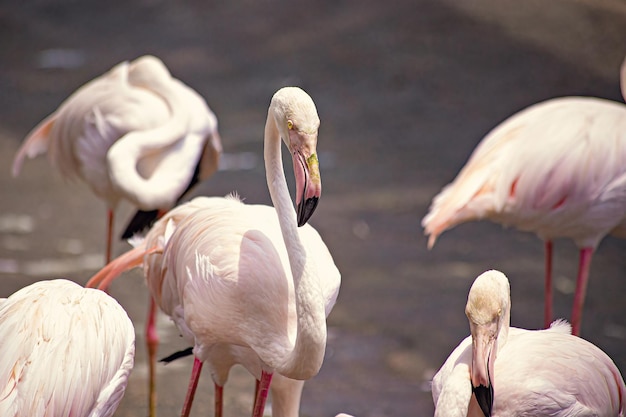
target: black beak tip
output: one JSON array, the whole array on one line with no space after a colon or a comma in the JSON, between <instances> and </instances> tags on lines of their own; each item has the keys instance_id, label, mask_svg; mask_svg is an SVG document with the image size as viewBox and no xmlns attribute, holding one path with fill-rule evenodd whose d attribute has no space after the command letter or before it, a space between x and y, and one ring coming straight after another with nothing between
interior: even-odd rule
<instances>
[{"instance_id":1,"label":"black beak tip","mask_svg":"<svg viewBox=\"0 0 626 417\"><path fill-rule=\"evenodd\" d=\"M473 393L485 417L490 417L492 413L493 401L493 386L486 387L483 385L476 387L472 387Z\"/></svg>"},{"instance_id":2,"label":"black beak tip","mask_svg":"<svg viewBox=\"0 0 626 417\"><path fill-rule=\"evenodd\" d=\"M163 362L163 363L167 364L177 359L188 356L193 355L193 347L188 347L188 348L178 351L166 357L159 360L159 362Z\"/></svg>"},{"instance_id":3,"label":"black beak tip","mask_svg":"<svg viewBox=\"0 0 626 417\"><path fill-rule=\"evenodd\" d=\"M317 197L312 197L303 201L299 204L297 209L298 227L305 225L312 215L316 208L318 204L319 198Z\"/></svg>"}]
</instances>

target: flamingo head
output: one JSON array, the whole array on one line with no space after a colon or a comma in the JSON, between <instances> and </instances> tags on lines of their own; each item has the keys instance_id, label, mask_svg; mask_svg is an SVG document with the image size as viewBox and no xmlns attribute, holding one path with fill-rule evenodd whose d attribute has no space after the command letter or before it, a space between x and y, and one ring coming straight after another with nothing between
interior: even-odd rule
<instances>
[{"instance_id":1,"label":"flamingo head","mask_svg":"<svg viewBox=\"0 0 626 417\"><path fill-rule=\"evenodd\" d=\"M320 122L314 102L308 94L299 88L295 87L286 87L279 90L274 96L273 100L276 105L276 121L281 136L288 147L293 160L293 165L296 183L296 194L297 220L298 226L303 226L310 218L317 206L321 193L321 181L318 158L316 148Z\"/></svg>"},{"instance_id":2,"label":"flamingo head","mask_svg":"<svg viewBox=\"0 0 626 417\"><path fill-rule=\"evenodd\" d=\"M492 379L494 375L494 364L497 356L498 342L503 324L507 322L510 312L510 292L508 279L501 272L492 270L481 274L475 281L470 290L466 307L466 314L469 320L472 339L472 360L470 374L473 393L485 417L491 417L494 400L494 391Z\"/></svg>"}]
</instances>

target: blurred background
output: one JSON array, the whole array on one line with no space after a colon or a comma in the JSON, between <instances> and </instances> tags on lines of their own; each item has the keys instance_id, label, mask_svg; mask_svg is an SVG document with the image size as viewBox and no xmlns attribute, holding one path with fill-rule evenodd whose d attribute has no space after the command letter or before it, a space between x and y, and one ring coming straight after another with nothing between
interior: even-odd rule
<instances>
[{"instance_id":1,"label":"blurred background","mask_svg":"<svg viewBox=\"0 0 626 417\"><path fill-rule=\"evenodd\" d=\"M444 234L432 251L428 251L420 224L433 196L454 177L480 139L504 118L533 103L558 96L589 95L620 101L619 67L626 54L626 2L619 0L511 0L277 1L56 0L8 1L0 5L0 298L42 278L67 277L83 284L104 262L105 206L81 183L65 183L43 157L25 163L19 178L10 177L11 158L30 129L54 110L75 89L119 63L148 53L160 57L175 75L203 95L219 119L225 155L222 170L196 188L192 195L224 195L235 190L250 203L269 203L262 162L262 136L269 98L282 85L299 85L315 99L322 122L318 147L325 191L311 223L325 239L342 274L342 289L330 318L327 356L320 374L305 384L301 416L328 417L342 411L362 417L381 416L433 415L429 381L459 341L470 333L463 308L473 278L487 269L499 269L510 277L512 288L512 326L540 328L543 318L543 244L537 237L485 222L462 225ZM623 374L626 370L626 242L609 237L602 242L593 261L581 335L609 353ZM117 416L147 415L147 375L143 331L149 298L139 271L116 282L112 290L138 327L136 366ZM555 315L569 318L579 250L569 241L555 241ZM192 362L189 358L158 368L159 416L177 415L182 405ZM252 405L254 379L238 367L226 387L225 416L249 415ZM212 415L213 386L207 372L198 387L193 416ZM185 347L167 318L160 317L161 357ZM118 235L132 211L124 205L118 211ZM116 241L115 254L128 250L126 242Z\"/></svg>"}]
</instances>

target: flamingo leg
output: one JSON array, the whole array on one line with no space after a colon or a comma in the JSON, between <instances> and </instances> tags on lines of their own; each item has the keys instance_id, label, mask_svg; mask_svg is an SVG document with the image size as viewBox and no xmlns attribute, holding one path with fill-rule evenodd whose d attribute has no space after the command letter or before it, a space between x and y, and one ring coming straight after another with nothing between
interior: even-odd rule
<instances>
[{"instance_id":1,"label":"flamingo leg","mask_svg":"<svg viewBox=\"0 0 626 417\"><path fill-rule=\"evenodd\" d=\"M223 413L223 387L217 384L214 384L215 388L215 402L214 406L215 406L214 416L217 417L222 417Z\"/></svg>"},{"instance_id":2,"label":"flamingo leg","mask_svg":"<svg viewBox=\"0 0 626 417\"><path fill-rule=\"evenodd\" d=\"M547 240L544 245L545 251L545 267L544 302L544 328L548 328L552 322L553 312L552 271L552 263L553 245L551 240Z\"/></svg>"},{"instance_id":3,"label":"flamingo leg","mask_svg":"<svg viewBox=\"0 0 626 417\"><path fill-rule=\"evenodd\" d=\"M255 378L255 382L254 397L253 411L254 413L254 408L256 405L257 398L257 394L259 391L260 384L260 380Z\"/></svg>"},{"instance_id":4,"label":"flamingo leg","mask_svg":"<svg viewBox=\"0 0 626 417\"><path fill-rule=\"evenodd\" d=\"M582 317L582 313L587 287L592 256L593 254L593 248L584 248L580 250L580 256L578 274L573 306L571 321L572 325L572 334L579 336Z\"/></svg>"},{"instance_id":5,"label":"flamingo leg","mask_svg":"<svg viewBox=\"0 0 626 417\"><path fill-rule=\"evenodd\" d=\"M181 414L181 417L188 417L190 413L191 408L195 393L198 383L203 364L197 357L194 357L194 363L190 380L187 393Z\"/></svg>"},{"instance_id":6,"label":"flamingo leg","mask_svg":"<svg viewBox=\"0 0 626 417\"><path fill-rule=\"evenodd\" d=\"M149 417L156 417L156 405L157 401L156 384L156 352L158 347L159 341L155 323L156 322L157 308L156 304L152 296L150 296L150 303L148 315L148 319L145 332L146 336L146 341L149 363Z\"/></svg>"},{"instance_id":7,"label":"flamingo leg","mask_svg":"<svg viewBox=\"0 0 626 417\"><path fill-rule=\"evenodd\" d=\"M105 263L107 264L111 261L112 257L112 241L114 221L114 212L110 207L107 211L107 233L106 254Z\"/></svg>"},{"instance_id":8,"label":"flamingo leg","mask_svg":"<svg viewBox=\"0 0 626 417\"><path fill-rule=\"evenodd\" d=\"M261 378L260 381L257 381L257 387L252 417L262 417L264 413L265 405L267 398L272 377L273 374L262 370Z\"/></svg>"}]
</instances>

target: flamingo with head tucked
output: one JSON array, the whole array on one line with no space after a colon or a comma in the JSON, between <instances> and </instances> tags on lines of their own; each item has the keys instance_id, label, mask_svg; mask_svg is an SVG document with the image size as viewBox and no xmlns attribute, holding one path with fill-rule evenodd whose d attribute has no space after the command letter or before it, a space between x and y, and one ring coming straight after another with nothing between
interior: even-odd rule
<instances>
[{"instance_id":1,"label":"flamingo with head tucked","mask_svg":"<svg viewBox=\"0 0 626 417\"><path fill-rule=\"evenodd\" d=\"M135 348L135 333L131 320L116 300L99 290L86 289L68 280L58 279L47 281L40 281L21 289L6 299L0 299L0 403L0 414L4 417L39 417L52 416L105 417L112 416L123 397L130 373L133 367Z\"/></svg>"},{"instance_id":2,"label":"flamingo with head tucked","mask_svg":"<svg viewBox=\"0 0 626 417\"><path fill-rule=\"evenodd\" d=\"M560 417L571 416L624 416L626 411L626 386L618 369L611 359L600 349L586 340L570 334L571 328L566 321L557 321L547 330L528 330L510 327L510 311L511 307L509 281L501 272L492 270L481 274L471 286L465 311L469 321L471 335L462 341L449 357L433 379L432 392L435 405L435 417L475 417L548 416Z\"/></svg>"},{"instance_id":3,"label":"flamingo with head tucked","mask_svg":"<svg viewBox=\"0 0 626 417\"><path fill-rule=\"evenodd\" d=\"M141 209L125 231L124 237L131 237L156 219L157 213L169 210L197 182L208 177L216 171L221 150L221 144L217 128L217 119L202 97L189 87L171 76L164 64L156 57L144 56L132 61L119 64L106 73L81 87L62 103L60 107L30 132L14 158L12 173L17 176L26 157L32 158L46 152L50 162L66 179L78 178L86 182L95 194L108 204L108 217L106 259L110 262L114 210L122 199Z\"/></svg>"},{"instance_id":4,"label":"flamingo with head tucked","mask_svg":"<svg viewBox=\"0 0 626 417\"><path fill-rule=\"evenodd\" d=\"M326 246L315 229L306 224L316 207L321 193L321 184L316 148L319 120L313 100L302 90L293 86L278 90L271 100L265 131L265 162L267 182L274 206L246 205L235 197L199 199L173 210L156 223L142 244L105 268L90 281L90 285L106 284L123 270L142 263L151 293L163 311L171 317L184 337L194 344L194 369L182 415L188 415L203 362L209 363L217 389L224 381L232 364L241 363L259 379L253 415L261 417L273 373L280 375L277 389L281 392L292 391L288 416L296 416L303 381L317 374L322 364L326 343L326 318L335 303L340 283L340 275ZM281 161L281 137L292 155L296 180L296 211L292 205ZM189 208L185 215L176 216Z\"/></svg>"},{"instance_id":5,"label":"flamingo with head tucked","mask_svg":"<svg viewBox=\"0 0 626 417\"><path fill-rule=\"evenodd\" d=\"M190 188L216 171L222 149L215 116L201 96L182 82L172 77L163 62L153 56L143 56L131 62L124 62L78 89L30 133L16 155L13 164L13 175L17 176L26 157L32 158L46 152L51 163L66 179L78 178L86 182L95 194L107 202L108 212L106 263L111 259L114 210L122 199L140 208L122 235L126 239L153 223L156 218L176 204ZM154 363L158 338L155 328L156 307L151 299L146 329L146 340L150 364ZM151 395L149 403L151 417L156 415L156 398ZM154 367L150 366L150 387L154 386Z\"/></svg>"},{"instance_id":6,"label":"flamingo with head tucked","mask_svg":"<svg viewBox=\"0 0 626 417\"><path fill-rule=\"evenodd\" d=\"M589 97L563 97L536 104L512 116L493 129L479 144L456 178L434 197L428 213L422 220L430 249L439 235L446 230L464 222L485 219L536 233L546 244L544 325L548 326L552 320L552 240L558 238L571 238L580 249L580 259L571 319L574 334L579 335L592 255L601 240L608 234L626 238L626 104ZM626 100L626 59L621 68L622 94Z\"/></svg>"}]
</instances>

